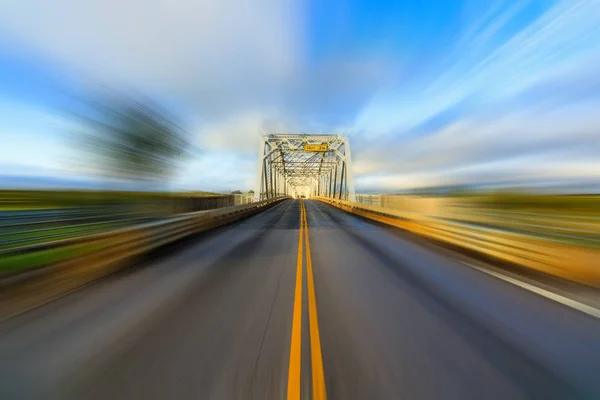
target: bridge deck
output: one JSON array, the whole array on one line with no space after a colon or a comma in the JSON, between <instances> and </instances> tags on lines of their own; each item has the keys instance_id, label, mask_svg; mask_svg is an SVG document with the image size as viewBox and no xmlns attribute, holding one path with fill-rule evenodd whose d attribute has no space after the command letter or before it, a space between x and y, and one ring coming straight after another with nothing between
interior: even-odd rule
<instances>
[{"instance_id":1,"label":"bridge deck","mask_svg":"<svg viewBox=\"0 0 600 400\"><path fill-rule=\"evenodd\" d=\"M596 377L600 362L600 320L463 265L447 253L313 200L305 203L312 268L307 268L307 252L298 265L301 200L289 200L253 217L213 232L156 257L141 267L114 276L0 325L0 398L87 399L286 399L290 382L297 378L302 398L309 398L318 383L315 330L319 333L325 391L328 399L441 399L592 398L600 396L600 382ZM290 363L290 344L295 335L300 341L300 358ZM300 326L293 327L294 304L300 293ZM303 279L299 293L295 285L299 264ZM311 287L316 299L316 309L311 309Z\"/></svg>"}]
</instances>

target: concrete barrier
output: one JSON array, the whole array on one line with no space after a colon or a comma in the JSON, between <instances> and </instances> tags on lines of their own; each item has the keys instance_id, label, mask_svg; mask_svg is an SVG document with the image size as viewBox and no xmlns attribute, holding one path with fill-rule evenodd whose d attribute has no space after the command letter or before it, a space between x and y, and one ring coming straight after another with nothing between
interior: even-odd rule
<instances>
[{"instance_id":1,"label":"concrete barrier","mask_svg":"<svg viewBox=\"0 0 600 400\"><path fill-rule=\"evenodd\" d=\"M314 198L351 213L413 232L420 235L447 243L555 276L590 285L600 287L600 250L595 248L587 248L534 237L522 234L475 226L463 223L447 221L413 212L404 212L399 210L321 197Z\"/></svg>"},{"instance_id":2,"label":"concrete barrier","mask_svg":"<svg viewBox=\"0 0 600 400\"><path fill-rule=\"evenodd\" d=\"M184 214L163 220L134 226L105 233L85 237L62 240L43 244L44 248L73 248L75 256L70 259L14 275L3 277L0 281L0 321L45 303L111 274L128 265L137 257L147 252L175 242L185 237L224 225L257 213L288 198L282 197L254 203ZM34 246L25 246L17 251L40 251ZM85 245L85 250L80 249Z\"/></svg>"}]
</instances>

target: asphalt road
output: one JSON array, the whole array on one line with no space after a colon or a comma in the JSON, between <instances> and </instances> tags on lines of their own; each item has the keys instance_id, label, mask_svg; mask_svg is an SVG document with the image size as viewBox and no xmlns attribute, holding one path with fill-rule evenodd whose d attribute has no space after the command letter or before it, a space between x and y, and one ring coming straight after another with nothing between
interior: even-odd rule
<instances>
[{"instance_id":1,"label":"asphalt road","mask_svg":"<svg viewBox=\"0 0 600 400\"><path fill-rule=\"evenodd\" d=\"M259 214L186 243L139 266L0 324L0 399L258 399L313 398L313 389L321 384L328 399L546 399L600 398L600 320L468 267L442 251L396 231L366 221L316 201L304 201L310 250L298 256L299 244L306 250L308 242L299 239L301 202L289 200ZM303 283L297 287L296 277L300 271ZM291 344L296 339L298 354Z\"/></svg>"}]
</instances>

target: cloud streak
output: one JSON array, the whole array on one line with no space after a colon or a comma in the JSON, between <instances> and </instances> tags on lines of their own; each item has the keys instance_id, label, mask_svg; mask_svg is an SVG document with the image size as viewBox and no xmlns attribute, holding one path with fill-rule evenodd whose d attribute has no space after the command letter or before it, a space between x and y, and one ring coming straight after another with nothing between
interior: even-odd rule
<instances>
[{"instance_id":1,"label":"cloud streak","mask_svg":"<svg viewBox=\"0 0 600 400\"><path fill-rule=\"evenodd\" d=\"M528 2L519 2L493 19L485 18L485 25L479 20L458 43L460 52L472 49L440 75L426 76L420 89L403 93L402 88L387 89L374 98L357 118L356 129L370 132L373 141L381 141L388 150L374 146L357 158L364 175L361 179L364 188L389 190L432 185L479 183L501 180L548 179L553 174L574 179L585 176L600 178L596 154L600 154L600 137L595 110L600 106L600 86L597 76L600 63L600 44L595 40L600 34L600 2L570 0L558 2L531 23L509 36L492 49L488 46L507 24L526 8ZM376 171L386 171L377 177Z\"/></svg>"}]
</instances>

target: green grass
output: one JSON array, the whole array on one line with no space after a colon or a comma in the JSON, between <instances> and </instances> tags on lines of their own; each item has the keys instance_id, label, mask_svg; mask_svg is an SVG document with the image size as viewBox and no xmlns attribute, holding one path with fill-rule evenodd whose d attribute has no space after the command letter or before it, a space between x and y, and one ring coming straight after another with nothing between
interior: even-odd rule
<instances>
[{"instance_id":1,"label":"green grass","mask_svg":"<svg viewBox=\"0 0 600 400\"><path fill-rule=\"evenodd\" d=\"M92 252L98 249L98 245L86 243L77 245L46 250L30 253L0 256L0 271L11 272L9 271L26 270L36 268L63 260L69 259L79 255Z\"/></svg>"},{"instance_id":2,"label":"green grass","mask_svg":"<svg viewBox=\"0 0 600 400\"><path fill-rule=\"evenodd\" d=\"M155 202L160 202L179 197L196 197L221 196L221 194L206 192L143 192L88 190L0 190L0 210L4 211L13 210L39 210L63 208L120 205L145 205Z\"/></svg>"},{"instance_id":3,"label":"green grass","mask_svg":"<svg viewBox=\"0 0 600 400\"><path fill-rule=\"evenodd\" d=\"M475 195L465 198L475 205L497 211L517 211L532 212L541 214L561 214L579 216L600 216L600 195L545 195L529 194L507 193L496 193L488 195Z\"/></svg>"}]
</instances>

